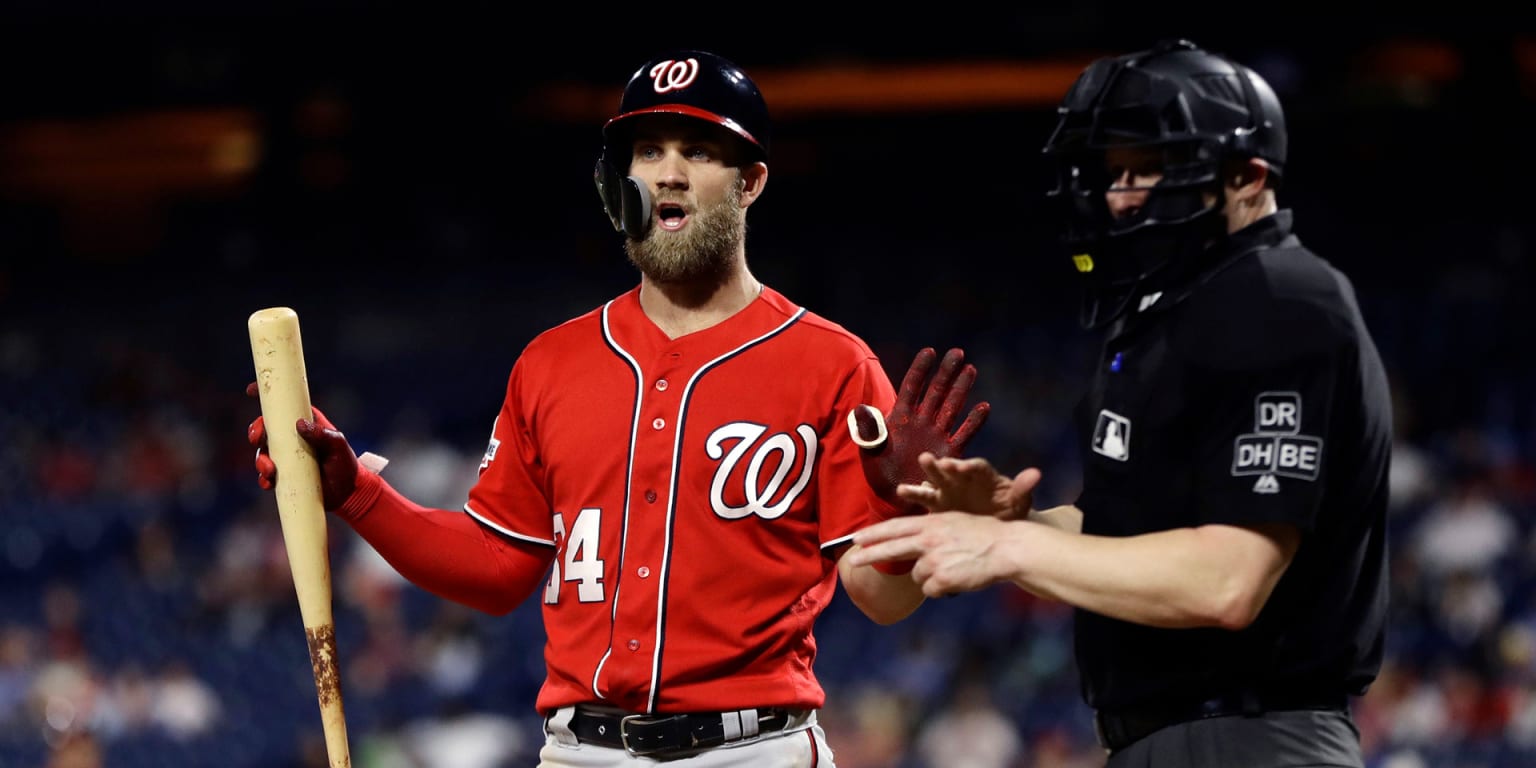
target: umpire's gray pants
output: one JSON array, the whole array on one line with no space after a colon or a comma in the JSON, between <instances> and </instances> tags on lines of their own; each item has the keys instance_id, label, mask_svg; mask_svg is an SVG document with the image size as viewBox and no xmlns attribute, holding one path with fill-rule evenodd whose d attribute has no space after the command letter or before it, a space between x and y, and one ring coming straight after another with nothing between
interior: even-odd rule
<instances>
[{"instance_id":1,"label":"umpire's gray pants","mask_svg":"<svg viewBox=\"0 0 1536 768\"><path fill-rule=\"evenodd\" d=\"M1347 713L1334 711L1300 710L1269 712L1253 717L1238 715L1196 720L1164 728L1110 755L1105 768L1298 768L1302 766L1364 768L1358 731Z\"/></svg>"}]
</instances>

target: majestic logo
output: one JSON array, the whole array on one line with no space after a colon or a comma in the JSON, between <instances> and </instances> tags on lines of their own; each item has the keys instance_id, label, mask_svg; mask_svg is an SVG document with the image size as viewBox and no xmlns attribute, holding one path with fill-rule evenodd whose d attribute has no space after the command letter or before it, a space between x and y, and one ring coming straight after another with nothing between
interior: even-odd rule
<instances>
[{"instance_id":1,"label":"majestic logo","mask_svg":"<svg viewBox=\"0 0 1536 768\"><path fill-rule=\"evenodd\" d=\"M1301 398L1298 392L1264 392L1257 396L1255 402L1255 424L1253 433L1240 435L1234 440L1234 453L1231 474L1235 476L1259 475L1252 489L1255 494L1277 494L1280 488L1277 476L1314 481L1319 472L1324 441L1320 438L1300 434L1301 416Z\"/></svg>"},{"instance_id":2,"label":"majestic logo","mask_svg":"<svg viewBox=\"0 0 1536 768\"><path fill-rule=\"evenodd\" d=\"M1095 452L1118 461L1128 461L1130 444L1131 423L1129 419L1104 408L1099 414L1093 437L1092 447Z\"/></svg>"},{"instance_id":3,"label":"majestic logo","mask_svg":"<svg viewBox=\"0 0 1536 768\"><path fill-rule=\"evenodd\" d=\"M654 91L659 94L666 93L670 91L684 89L693 83L697 75L699 66L696 58L689 58L683 61L665 60L654 65L649 72L654 84Z\"/></svg>"},{"instance_id":4,"label":"majestic logo","mask_svg":"<svg viewBox=\"0 0 1536 768\"><path fill-rule=\"evenodd\" d=\"M1263 494L1273 494L1278 493L1280 489L1277 478L1272 474L1264 474L1259 477L1252 489L1252 493Z\"/></svg>"},{"instance_id":5,"label":"majestic logo","mask_svg":"<svg viewBox=\"0 0 1536 768\"><path fill-rule=\"evenodd\" d=\"M706 453L711 459L720 460L710 487L710 501L714 512L721 518L735 520L754 514L764 519L774 519L784 514L807 486L815 464L818 436L811 426L802 423L794 430L799 440L787 433L776 433L760 441L768 429L764 426L747 422L734 422L715 429L706 441ZM786 480L798 466L798 474L792 486L786 487ZM773 458L778 459L765 479L765 468ZM743 471L738 474L737 467L751 453ZM727 451L726 442L735 441Z\"/></svg>"}]
</instances>

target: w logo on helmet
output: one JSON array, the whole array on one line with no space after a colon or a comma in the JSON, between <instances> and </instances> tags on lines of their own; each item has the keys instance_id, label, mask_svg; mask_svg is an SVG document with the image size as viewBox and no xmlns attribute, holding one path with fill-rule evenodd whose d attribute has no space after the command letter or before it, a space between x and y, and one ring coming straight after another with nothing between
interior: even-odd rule
<instances>
[{"instance_id":1,"label":"w logo on helmet","mask_svg":"<svg viewBox=\"0 0 1536 768\"><path fill-rule=\"evenodd\" d=\"M699 70L699 65L697 59L691 57L681 61L669 60L660 61L650 69L649 74L654 84L654 91L659 94L675 90L685 89L694 82Z\"/></svg>"}]
</instances>

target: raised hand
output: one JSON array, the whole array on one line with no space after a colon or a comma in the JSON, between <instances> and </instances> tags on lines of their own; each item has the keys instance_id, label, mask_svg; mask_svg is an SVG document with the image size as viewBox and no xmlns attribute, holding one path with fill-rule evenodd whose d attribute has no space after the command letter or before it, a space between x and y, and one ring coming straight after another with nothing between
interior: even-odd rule
<instances>
[{"instance_id":1,"label":"raised hand","mask_svg":"<svg viewBox=\"0 0 1536 768\"><path fill-rule=\"evenodd\" d=\"M344 436L318 408L312 407L314 421L300 419L294 424L298 434L314 451L320 474L324 507L329 511L337 510L350 497L356 487L359 460ZM275 487L277 468L266 449L267 443L264 417L258 416L248 427L247 438L251 445L257 448L255 463L260 487L269 491ZM249 396L258 397L257 382L251 382L245 391Z\"/></svg>"},{"instance_id":2,"label":"raised hand","mask_svg":"<svg viewBox=\"0 0 1536 768\"><path fill-rule=\"evenodd\" d=\"M936 457L958 457L989 415L990 405L986 402L976 403L956 429L955 423L967 400L976 377L975 366L964 363L964 352L957 348L948 350L929 382L937 357L934 348L924 348L918 353L903 380L890 413L884 415L870 405L859 405L848 415L851 436L861 448L861 462L866 479L879 496L894 507L898 515L924 513L924 505L899 498L897 489L902 483L919 484L927 477L918 457L927 454Z\"/></svg>"}]
</instances>

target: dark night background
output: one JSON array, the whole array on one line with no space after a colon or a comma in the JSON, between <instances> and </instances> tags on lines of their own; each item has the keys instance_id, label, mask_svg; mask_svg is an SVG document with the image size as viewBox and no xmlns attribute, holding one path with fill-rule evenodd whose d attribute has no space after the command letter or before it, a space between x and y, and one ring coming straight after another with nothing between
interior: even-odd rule
<instances>
[{"instance_id":1,"label":"dark night background","mask_svg":"<svg viewBox=\"0 0 1536 768\"><path fill-rule=\"evenodd\" d=\"M977 391L995 410L973 450L1009 470L1040 464L1051 504L1072 499L1076 442L1065 426L1095 340L1075 324L1077 289L1042 212L1039 156L1067 70L1178 35L1248 63L1273 84L1288 112L1291 158L1279 202L1294 209L1301 238L1351 276L1392 378L1399 442L1393 511L1394 615L1386 671L1356 713L1372 767L1526 765L1536 744L1536 613L1530 539L1536 502L1536 324L1530 318L1536 31L1517 11L1302 15L1300 8L1142 7L1088 1L1050 10L798 7L393 5L327 3L279 11L192 4L27 3L0 4L0 538L0 766L88 765L275 766L316 764L317 715L272 498L256 490L243 430L258 408L242 394L251 369L245 320L255 309L284 304L300 313L313 400L363 449L391 456L388 475L423 501L460 505L517 352L537 332L598 305L636 282L590 183L600 127L632 69L662 49L698 46L732 58L760 82L775 118L769 190L749 215L748 262L763 281L869 340L897 379L919 346L963 346L981 370ZM822 717L840 766L1072 766L1100 764L1076 689L1064 612L1002 588L932 604L893 629L870 626L839 598L818 627L829 704ZM528 765L538 740L531 702L542 672L536 604L501 619L463 613L394 579L342 525L332 524L343 679L355 765L379 768ZM862 71L878 82L927 69L951 74L956 85L913 84L901 105L870 97L819 101L818 73ZM1041 81L1046 95L947 100L988 64ZM962 740L994 751L973 759L942 746L957 721L997 730ZM446 732L452 759L431 746Z\"/></svg>"}]
</instances>

